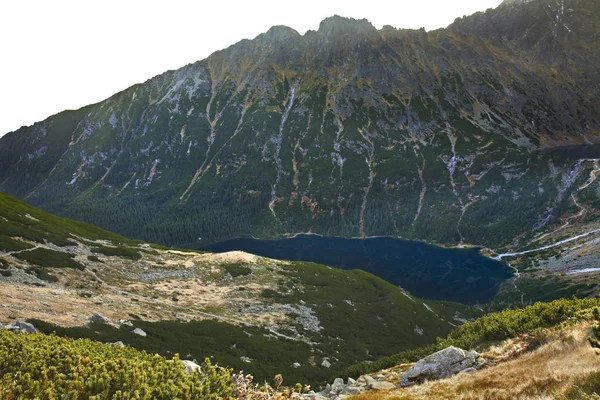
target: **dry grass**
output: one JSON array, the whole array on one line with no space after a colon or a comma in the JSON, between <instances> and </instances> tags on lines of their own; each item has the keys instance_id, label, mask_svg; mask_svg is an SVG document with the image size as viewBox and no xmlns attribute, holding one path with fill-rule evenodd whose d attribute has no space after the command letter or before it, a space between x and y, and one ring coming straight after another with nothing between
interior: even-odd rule
<instances>
[{"instance_id":1,"label":"dry grass","mask_svg":"<svg viewBox=\"0 0 600 400\"><path fill-rule=\"evenodd\" d=\"M513 359L470 374L460 374L451 378L430 382L417 386L385 392L369 392L352 398L352 400L413 399L468 399L511 400L516 399L531 400L554 399L572 386L575 381L600 370L600 358L586 340L590 324L581 324L568 332L551 338L549 342L536 350Z\"/></svg>"},{"instance_id":2,"label":"dry grass","mask_svg":"<svg viewBox=\"0 0 600 400\"><path fill-rule=\"evenodd\" d=\"M284 324L290 321L283 311L262 306L264 302L260 294L264 289L277 289L277 280L282 278L265 265L273 267L284 263L237 251L220 254L200 253L175 250L157 250L151 255L144 253L142 259L134 261L110 256L99 256L100 262L88 261L89 245L81 243L70 249L81 263L87 266L87 271L67 269L48 269L60 281L44 286L35 286L25 281L4 282L0 278L0 323L33 318L66 327L84 325L90 315L96 312L103 314L113 321L130 319L131 314L141 315L146 321L173 320L201 320L211 316L205 313L231 318L253 324ZM227 279L221 264L238 263L253 268L253 274ZM4 254L1 259L19 269L26 266ZM142 281L137 278L147 273L154 274L158 277ZM189 275L176 275L181 272Z\"/></svg>"}]
</instances>

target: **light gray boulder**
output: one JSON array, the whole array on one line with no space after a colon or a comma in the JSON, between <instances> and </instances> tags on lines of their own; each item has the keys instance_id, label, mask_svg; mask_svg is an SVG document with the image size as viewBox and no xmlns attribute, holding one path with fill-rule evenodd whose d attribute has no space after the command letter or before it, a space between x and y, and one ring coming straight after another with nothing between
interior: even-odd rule
<instances>
[{"instance_id":1,"label":"light gray boulder","mask_svg":"<svg viewBox=\"0 0 600 400\"><path fill-rule=\"evenodd\" d=\"M403 374L401 376L400 385L403 387L429 380L435 380L448 377L467 369L476 367L478 364L479 354L474 351L466 351L456 347L452 346L432 354L420 360Z\"/></svg>"},{"instance_id":2,"label":"light gray boulder","mask_svg":"<svg viewBox=\"0 0 600 400\"><path fill-rule=\"evenodd\" d=\"M344 380L341 378L336 378L331 386L331 392L338 394L343 390L345 386L344 384Z\"/></svg>"},{"instance_id":3,"label":"light gray boulder","mask_svg":"<svg viewBox=\"0 0 600 400\"><path fill-rule=\"evenodd\" d=\"M18 321L11 324L6 327L7 330L24 332L34 334L38 333L37 329L35 328L33 324L27 322L19 321Z\"/></svg>"},{"instance_id":4,"label":"light gray boulder","mask_svg":"<svg viewBox=\"0 0 600 400\"><path fill-rule=\"evenodd\" d=\"M146 337L147 335L147 333L146 332L139 328L136 328L130 333L138 335L142 337Z\"/></svg>"},{"instance_id":5,"label":"light gray boulder","mask_svg":"<svg viewBox=\"0 0 600 400\"><path fill-rule=\"evenodd\" d=\"M181 360L181 362L184 367L184 369L186 373L190 373L200 369L200 365L192 361L188 360Z\"/></svg>"},{"instance_id":6,"label":"light gray boulder","mask_svg":"<svg viewBox=\"0 0 600 400\"><path fill-rule=\"evenodd\" d=\"M376 390L388 390L393 389L397 386L396 385L390 382L384 381L378 381L370 385L371 389Z\"/></svg>"},{"instance_id":7,"label":"light gray boulder","mask_svg":"<svg viewBox=\"0 0 600 400\"><path fill-rule=\"evenodd\" d=\"M359 387L353 386L348 386L344 388L340 394L350 396L357 395L363 392L364 390Z\"/></svg>"}]
</instances>

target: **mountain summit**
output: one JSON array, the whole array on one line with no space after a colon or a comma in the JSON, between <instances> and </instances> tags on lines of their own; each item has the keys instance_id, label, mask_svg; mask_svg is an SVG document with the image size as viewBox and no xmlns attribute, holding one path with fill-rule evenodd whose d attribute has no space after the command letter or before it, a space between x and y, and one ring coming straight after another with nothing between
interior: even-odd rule
<instances>
[{"instance_id":1,"label":"mountain summit","mask_svg":"<svg viewBox=\"0 0 600 400\"><path fill-rule=\"evenodd\" d=\"M66 111L0 138L0 189L46 210L89 222L122 234L164 244L196 246L243 235L275 237L304 231L340 236L392 235L448 243L472 243L498 247L518 247L521 239L546 230L580 207L597 207L597 182L586 183L595 167L592 161L552 156L554 149L566 146L586 146L599 142L598 29L600 6L593 0L504 1L498 8L457 20L447 28L429 32L422 30L375 29L368 21L334 16L323 21L318 30L301 35L289 28L276 26L253 40L244 40L201 61L161 75L127 89L102 102L76 111Z\"/></svg>"}]
</instances>

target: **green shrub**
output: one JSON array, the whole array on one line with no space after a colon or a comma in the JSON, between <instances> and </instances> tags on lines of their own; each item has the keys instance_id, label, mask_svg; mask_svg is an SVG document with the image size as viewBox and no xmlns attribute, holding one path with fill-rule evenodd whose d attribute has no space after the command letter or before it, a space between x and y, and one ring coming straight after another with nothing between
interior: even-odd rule
<instances>
[{"instance_id":1,"label":"green shrub","mask_svg":"<svg viewBox=\"0 0 600 400\"><path fill-rule=\"evenodd\" d=\"M131 259L138 260L142 257L139 251L129 248L121 246L115 247L102 246L98 247L95 247L91 249L94 252L103 254L107 256L113 256Z\"/></svg>"},{"instance_id":2,"label":"green shrub","mask_svg":"<svg viewBox=\"0 0 600 400\"><path fill-rule=\"evenodd\" d=\"M218 399L229 397L232 393L232 388L229 371L218 367L213 367L207 359L199 370L189 374L185 373L177 355L170 360L128 347L111 346L84 339L68 339L38 334L28 334L0 331L0 398L5 400L28 399L56 399L60 398L77 399Z\"/></svg>"},{"instance_id":3,"label":"green shrub","mask_svg":"<svg viewBox=\"0 0 600 400\"><path fill-rule=\"evenodd\" d=\"M227 271L225 272L230 274L233 278L241 276L249 275L252 271L249 267L244 266L240 264L235 263L231 263L229 264L225 264L221 266Z\"/></svg>"},{"instance_id":4,"label":"green shrub","mask_svg":"<svg viewBox=\"0 0 600 400\"><path fill-rule=\"evenodd\" d=\"M27 243L20 241L14 239L6 235L0 234L0 250L7 251L5 252L12 251L20 251L34 247Z\"/></svg>"},{"instance_id":5,"label":"green shrub","mask_svg":"<svg viewBox=\"0 0 600 400\"><path fill-rule=\"evenodd\" d=\"M19 259L42 267L55 268L70 268L84 270L85 266L74 260L73 261L74 255L62 252L40 248L15 254L13 256Z\"/></svg>"},{"instance_id":6,"label":"green shrub","mask_svg":"<svg viewBox=\"0 0 600 400\"><path fill-rule=\"evenodd\" d=\"M37 267L33 267L28 269L27 270L28 273L35 274L38 279L48 282L54 283L59 281L58 277L55 276L49 273L45 268Z\"/></svg>"},{"instance_id":7,"label":"green shrub","mask_svg":"<svg viewBox=\"0 0 600 400\"><path fill-rule=\"evenodd\" d=\"M95 262L102 262L97 256L93 255L90 255L86 258L90 261Z\"/></svg>"}]
</instances>

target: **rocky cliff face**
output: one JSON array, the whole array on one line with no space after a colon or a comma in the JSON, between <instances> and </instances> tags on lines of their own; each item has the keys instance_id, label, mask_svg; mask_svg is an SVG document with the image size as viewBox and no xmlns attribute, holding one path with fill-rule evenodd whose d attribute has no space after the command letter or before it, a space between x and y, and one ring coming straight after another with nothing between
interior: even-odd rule
<instances>
[{"instance_id":1,"label":"rocky cliff face","mask_svg":"<svg viewBox=\"0 0 600 400\"><path fill-rule=\"evenodd\" d=\"M494 247L519 246L520 240L544 231L581 207L593 208L598 202L598 183L586 184L595 164L589 161L540 154L539 149L599 142L598 28L600 8L593 0L505 1L499 8L458 20L448 28L431 32L373 27L368 21L332 17L323 21L318 30L301 35L287 27L274 27L253 40L244 40L197 63L161 75L81 110L64 112L7 135L0 140L0 189L52 212L79 218L130 236L161 243L192 246L243 235L270 237L301 231L343 236L395 235L452 243L475 243Z\"/></svg>"}]
</instances>

